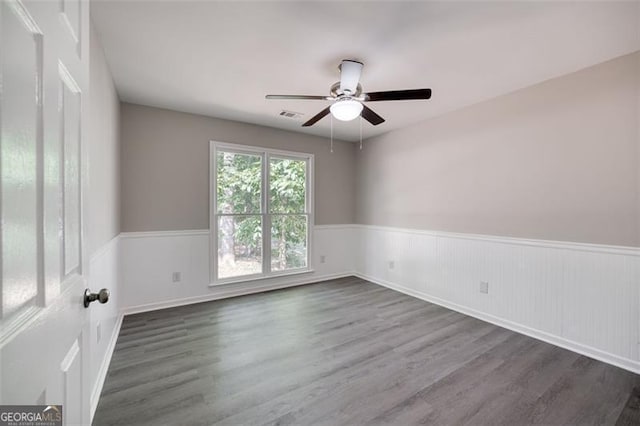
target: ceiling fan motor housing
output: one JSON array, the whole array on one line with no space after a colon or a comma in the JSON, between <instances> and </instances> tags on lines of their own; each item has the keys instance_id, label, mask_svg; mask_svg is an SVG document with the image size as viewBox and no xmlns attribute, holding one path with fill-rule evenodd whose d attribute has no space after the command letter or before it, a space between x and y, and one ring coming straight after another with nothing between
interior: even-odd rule
<instances>
[{"instance_id":1,"label":"ceiling fan motor housing","mask_svg":"<svg viewBox=\"0 0 640 426\"><path fill-rule=\"evenodd\" d=\"M341 76L340 83L340 90L343 94L350 95L354 95L357 90L362 70L364 64L358 61L345 59L340 64L339 68Z\"/></svg>"},{"instance_id":2,"label":"ceiling fan motor housing","mask_svg":"<svg viewBox=\"0 0 640 426\"><path fill-rule=\"evenodd\" d=\"M355 92L350 94L343 92L340 88L340 82L335 82L331 87L330 91L330 95L335 98L338 98L346 96L354 98L359 98L362 93L362 88L361 84L357 84ZM363 99L358 99L361 100Z\"/></svg>"}]
</instances>

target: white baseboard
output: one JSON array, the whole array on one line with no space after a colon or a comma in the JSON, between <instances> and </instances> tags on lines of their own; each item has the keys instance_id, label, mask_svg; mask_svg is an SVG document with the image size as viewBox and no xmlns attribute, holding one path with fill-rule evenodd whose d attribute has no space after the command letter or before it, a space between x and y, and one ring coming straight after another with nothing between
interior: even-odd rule
<instances>
[{"instance_id":1,"label":"white baseboard","mask_svg":"<svg viewBox=\"0 0 640 426\"><path fill-rule=\"evenodd\" d=\"M361 274L357 272L353 274L362 279L408 295L458 312L513 331L545 342L589 357L633 372L640 375L640 362L625 358L554 335L488 314L463 306L390 282Z\"/></svg>"},{"instance_id":2,"label":"white baseboard","mask_svg":"<svg viewBox=\"0 0 640 426\"><path fill-rule=\"evenodd\" d=\"M298 279L294 281L263 285L257 284L241 288L230 286L224 286L225 288L212 294L170 300L157 303L144 304L125 308L121 311L123 315L128 315L169 308L210 301L258 293L321 282L334 279L355 276L353 271L343 273L320 275L316 275L312 277Z\"/></svg>"},{"instance_id":3,"label":"white baseboard","mask_svg":"<svg viewBox=\"0 0 640 426\"><path fill-rule=\"evenodd\" d=\"M124 315L123 314L119 314L108 344L105 355L99 369L98 376L93 388L90 399L90 420L92 421L98 405L101 394L107 375L112 356L114 352L116 344L118 338Z\"/></svg>"}]
</instances>

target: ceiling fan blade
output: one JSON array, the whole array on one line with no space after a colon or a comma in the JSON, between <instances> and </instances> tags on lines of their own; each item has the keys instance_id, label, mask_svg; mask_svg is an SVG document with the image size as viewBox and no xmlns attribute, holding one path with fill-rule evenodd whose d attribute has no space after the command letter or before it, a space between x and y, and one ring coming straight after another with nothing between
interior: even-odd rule
<instances>
[{"instance_id":1,"label":"ceiling fan blade","mask_svg":"<svg viewBox=\"0 0 640 426\"><path fill-rule=\"evenodd\" d=\"M352 95L356 93L357 88L360 78L363 64L359 62L351 60L343 60L340 66L341 77L340 84L340 90L344 93L348 92Z\"/></svg>"},{"instance_id":2,"label":"ceiling fan blade","mask_svg":"<svg viewBox=\"0 0 640 426\"><path fill-rule=\"evenodd\" d=\"M431 98L431 89L414 89L412 90L406 90L388 91L367 93L365 96L365 101L390 101L413 100L426 100Z\"/></svg>"},{"instance_id":3,"label":"ceiling fan blade","mask_svg":"<svg viewBox=\"0 0 640 426\"><path fill-rule=\"evenodd\" d=\"M303 100L330 100L333 98L326 96L303 95L266 95L265 98L268 99L281 99L288 100L292 99Z\"/></svg>"},{"instance_id":4,"label":"ceiling fan blade","mask_svg":"<svg viewBox=\"0 0 640 426\"><path fill-rule=\"evenodd\" d=\"M330 113L330 107L327 107L303 124L302 127L307 127L311 126Z\"/></svg>"},{"instance_id":5,"label":"ceiling fan blade","mask_svg":"<svg viewBox=\"0 0 640 426\"><path fill-rule=\"evenodd\" d=\"M385 119L383 118L365 105L363 105L363 109L361 113L361 116L375 126L385 122Z\"/></svg>"}]
</instances>

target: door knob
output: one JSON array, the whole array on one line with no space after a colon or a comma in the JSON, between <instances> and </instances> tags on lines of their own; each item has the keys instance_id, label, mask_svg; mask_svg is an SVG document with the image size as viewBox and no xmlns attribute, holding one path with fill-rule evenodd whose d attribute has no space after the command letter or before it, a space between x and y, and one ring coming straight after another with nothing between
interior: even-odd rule
<instances>
[{"instance_id":1,"label":"door knob","mask_svg":"<svg viewBox=\"0 0 640 426\"><path fill-rule=\"evenodd\" d=\"M110 294L109 290L105 288L101 289L98 293L93 293L87 288L84 293L84 306L85 308L89 307L90 303L96 301L96 300L103 304L108 302Z\"/></svg>"}]
</instances>

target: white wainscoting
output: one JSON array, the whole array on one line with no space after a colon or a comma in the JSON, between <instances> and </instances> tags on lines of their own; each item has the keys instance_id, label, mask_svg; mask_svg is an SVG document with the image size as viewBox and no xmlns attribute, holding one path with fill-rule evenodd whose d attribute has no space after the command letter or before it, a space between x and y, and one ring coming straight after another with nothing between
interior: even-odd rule
<instances>
[{"instance_id":1,"label":"white wainscoting","mask_svg":"<svg viewBox=\"0 0 640 426\"><path fill-rule=\"evenodd\" d=\"M134 232L121 234L121 256L122 284L125 313L134 313L252 293L325 280L354 274L354 228L350 225L314 226L312 238L312 264L313 272L247 282L214 286L209 286L209 230L172 231L154 232ZM173 282L173 272L181 272L181 282ZM325 256L325 263L320 262L321 256Z\"/></svg>"},{"instance_id":2,"label":"white wainscoting","mask_svg":"<svg viewBox=\"0 0 640 426\"><path fill-rule=\"evenodd\" d=\"M370 281L621 367L640 374L640 249L622 247L437 232L359 225L315 226L313 237L313 273L209 287L209 230L126 233L120 235L121 304L124 313L134 313L309 283L353 274ZM479 290L481 280L489 283L489 294L482 294ZM181 272L181 283L172 282L172 272ZM319 261L323 254L326 258L324 265Z\"/></svg>"},{"instance_id":3,"label":"white wainscoting","mask_svg":"<svg viewBox=\"0 0 640 426\"><path fill-rule=\"evenodd\" d=\"M92 419L98 404L99 399L122 321L120 287L120 271L119 260L120 238L116 236L92 255L89 264L89 288L95 292L102 288L108 288L110 292L109 302L105 304L93 303L89 310L90 322L89 337L91 341L90 366L91 370L90 375L91 393L90 397L91 419Z\"/></svg>"},{"instance_id":4,"label":"white wainscoting","mask_svg":"<svg viewBox=\"0 0 640 426\"><path fill-rule=\"evenodd\" d=\"M640 249L597 245L507 238L355 225L356 255L356 275L373 282L604 361L640 374L639 342L640 336ZM489 294L480 293L480 281L489 282Z\"/></svg>"}]
</instances>

